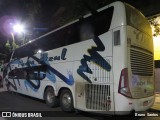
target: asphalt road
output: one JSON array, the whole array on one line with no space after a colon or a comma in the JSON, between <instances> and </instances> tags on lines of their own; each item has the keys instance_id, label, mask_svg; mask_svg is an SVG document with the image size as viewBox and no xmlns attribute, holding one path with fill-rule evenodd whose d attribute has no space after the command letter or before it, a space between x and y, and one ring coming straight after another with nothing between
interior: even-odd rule
<instances>
[{"instance_id":1,"label":"asphalt road","mask_svg":"<svg viewBox=\"0 0 160 120\"><path fill-rule=\"evenodd\" d=\"M0 115L2 116L2 112L11 112L12 116L14 116L15 117L9 118L11 117L0 117L0 120L23 120L21 119L30 120L52 120L116 120L121 118L124 120L126 119L131 120L153 120L160 120L160 117L143 117L119 116L111 116L97 115L90 113L83 112L81 113L70 113L62 112L60 108L61 107L52 108L48 107L43 101L22 95L13 93L4 92L0 92ZM38 113L36 112L40 113L36 115L42 116L42 118L35 118L29 117L31 118L26 118L25 115L28 115L28 111L30 113ZM21 116L25 116L23 118L19 117L16 117L17 114L18 116L18 113L21 113ZM154 113L155 112L151 112L149 113ZM146 112L148 113L150 112ZM3 114L4 116L4 113ZM159 114L160 115L160 112ZM49 117L46 117L47 116Z\"/></svg>"}]
</instances>

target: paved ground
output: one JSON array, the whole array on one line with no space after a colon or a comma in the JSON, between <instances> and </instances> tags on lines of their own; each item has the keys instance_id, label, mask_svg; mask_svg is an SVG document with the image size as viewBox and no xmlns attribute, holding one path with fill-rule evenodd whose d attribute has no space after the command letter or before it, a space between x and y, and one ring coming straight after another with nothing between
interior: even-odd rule
<instances>
[{"instance_id":1,"label":"paved ground","mask_svg":"<svg viewBox=\"0 0 160 120\"><path fill-rule=\"evenodd\" d=\"M49 116L55 116L56 120L62 118L63 116L63 120L64 120L64 117L66 117L65 119L71 120L69 119L72 117L74 118L83 117L84 120L95 120L95 118L90 116L91 117L88 117L84 115L79 115L75 113L66 113L61 111L60 107L55 108L51 108L45 105L44 101L43 101L36 99L31 98L26 96L13 93L4 92L0 92L0 114L5 111L10 112L10 110L13 114L13 112L18 113L18 112L25 113L29 111L30 112L37 112L41 113L42 111L42 117L43 115L43 111L45 111L45 114L49 114ZM13 120L21 119L23 118L9 118L5 117L7 118L0 118L0 120L10 120L15 119ZM54 118L52 118L37 118L41 120L41 119L50 120ZM28 119L30 120L32 118Z\"/></svg>"},{"instance_id":2,"label":"paved ground","mask_svg":"<svg viewBox=\"0 0 160 120\"><path fill-rule=\"evenodd\" d=\"M36 99L31 98L26 96L12 93L13 94L3 91L3 89L0 89L0 114L5 111L19 112L24 113L29 111L30 112L36 112L34 111L42 112L42 116L43 116L43 112L44 110L46 115L47 114L53 117L48 117L38 118L38 120L110 120L120 119L120 117L124 120L126 119L133 120L157 120L160 118L158 117L137 117L131 118L130 116L117 116L119 117L111 116L107 116L97 115L86 113L79 113L81 114L73 113L66 113L61 111L60 107L55 108L51 108L47 107L45 103L43 101ZM0 117L0 120L21 120L25 118L5 118ZM24 119L27 120L37 120L36 118L26 118ZM150 111L146 113L157 113L157 111L155 112ZM160 117L160 113L158 113L159 115Z\"/></svg>"},{"instance_id":3,"label":"paved ground","mask_svg":"<svg viewBox=\"0 0 160 120\"><path fill-rule=\"evenodd\" d=\"M153 110L160 111L160 93L157 93L156 96L154 105L152 107Z\"/></svg>"}]
</instances>

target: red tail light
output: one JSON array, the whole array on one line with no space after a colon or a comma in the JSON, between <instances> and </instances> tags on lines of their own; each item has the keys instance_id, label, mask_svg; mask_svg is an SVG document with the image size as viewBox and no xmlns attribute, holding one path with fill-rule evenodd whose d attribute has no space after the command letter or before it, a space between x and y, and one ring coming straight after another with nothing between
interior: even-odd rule
<instances>
[{"instance_id":1,"label":"red tail light","mask_svg":"<svg viewBox=\"0 0 160 120\"><path fill-rule=\"evenodd\" d=\"M126 68L122 69L119 83L118 93L122 94L123 95L128 97L132 97L130 91L128 77L128 70L129 69Z\"/></svg>"}]
</instances>

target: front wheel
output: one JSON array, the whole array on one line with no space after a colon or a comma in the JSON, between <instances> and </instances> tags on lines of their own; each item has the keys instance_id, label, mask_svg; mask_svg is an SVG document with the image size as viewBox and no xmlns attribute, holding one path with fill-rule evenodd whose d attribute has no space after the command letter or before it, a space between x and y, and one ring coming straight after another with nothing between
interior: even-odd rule
<instances>
[{"instance_id":1,"label":"front wheel","mask_svg":"<svg viewBox=\"0 0 160 120\"><path fill-rule=\"evenodd\" d=\"M46 104L50 107L55 107L59 105L59 100L58 99L55 95L53 88L50 87L46 89L48 90L45 91L44 97Z\"/></svg>"},{"instance_id":2,"label":"front wheel","mask_svg":"<svg viewBox=\"0 0 160 120\"><path fill-rule=\"evenodd\" d=\"M60 103L62 111L71 112L75 111L74 110L73 101L72 93L68 90L66 89L64 90L63 90L60 96Z\"/></svg>"}]
</instances>

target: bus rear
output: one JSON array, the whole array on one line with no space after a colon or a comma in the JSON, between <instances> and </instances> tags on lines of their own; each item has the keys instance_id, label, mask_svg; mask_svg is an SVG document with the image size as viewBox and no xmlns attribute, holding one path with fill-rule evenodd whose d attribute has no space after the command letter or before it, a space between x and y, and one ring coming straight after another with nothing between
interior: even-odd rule
<instances>
[{"instance_id":1,"label":"bus rear","mask_svg":"<svg viewBox=\"0 0 160 120\"><path fill-rule=\"evenodd\" d=\"M153 46L153 42L151 28L149 23L145 18L139 11L132 7L126 4L125 3L126 19L126 45L127 57L126 55L127 63L127 67L123 69L122 69L119 81L118 91L119 95L115 97L123 102L124 104L120 103L116 103L116 109L122 111L122 110L129 111L135 110L136 111L143 111L148 109L153 105L154 101L154 67ZM122 97L122 95L124 96L126 97Z\"/></svg>"}]
</instances>

